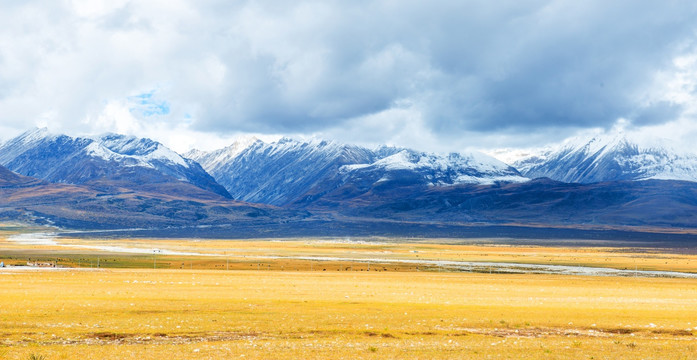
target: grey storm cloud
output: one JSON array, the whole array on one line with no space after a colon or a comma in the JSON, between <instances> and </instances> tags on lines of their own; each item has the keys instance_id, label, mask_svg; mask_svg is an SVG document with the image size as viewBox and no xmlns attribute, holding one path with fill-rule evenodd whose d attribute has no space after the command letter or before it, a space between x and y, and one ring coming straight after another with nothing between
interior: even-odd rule
<instances>
[{"instance_id":1,"label":"grey storm cloud","mask_svg":"<svg viewBox=\"0 0 697 360\"><path fill-rule=\"evenodd\" d=\"M380 2L353 2L303 3L276 10L273 3L235 14L236 31L231 36L251 49L246 53L248 64L239 68L256 71L243 82L248 86L241 90L232 80L220 100L228 105L216 103L201 123L213 127L252 120L256 124L279 130L312 130L355 117L383 111L403 102L412 104L435 130L467 129L483 131L514 127L576 126L580 127L605 126L624 116L642 123L672 120L680 110L678 105L661 102L657 105L646 102L657 72L670 69L674 58L694 45L696 6L690 2L585 1L433 2L384 1ZM233 69L238 58L229 63Z\"/></svg>"},{"instance_id":2,"label":"grey storm cloud","mask_svg":"<svg viewBox=\"0 0 697 360\"><path fill-rule=\"evenodd\" d=\"M695 52L697 5L694 1L398 1L335 1L77 1L71 2L37 1L2 3L0 9L0 110L7 121L26 122L26 118L44 118L60 124L96 115L106 102L153 93L170 108L155 121L177 123L185 120L191 130L217 132L303 133L339 127L356 119L400 109L418 113L426 128L435 133L451 134L455 131L486 132L563 127L608 127L621 117L640 125L670 121L682 114L682 105L662 98L660 76L675 71L674 58Z\"/></svg>"}]
</instances>

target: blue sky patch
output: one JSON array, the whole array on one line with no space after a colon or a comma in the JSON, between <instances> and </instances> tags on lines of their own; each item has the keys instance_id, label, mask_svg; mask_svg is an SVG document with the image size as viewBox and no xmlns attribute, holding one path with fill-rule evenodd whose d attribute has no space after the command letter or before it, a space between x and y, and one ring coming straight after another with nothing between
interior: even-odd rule
<instances>
[{"instance_id":1,"label":"blue sky patch","mask_svg":"<svg viewBox=\"0 0 697 360\"><path fill-rule=\"evenodd\" d=\"M129 110L133 113L139 114L146 117L161 115L166 115L170 113L170 106L167 101L160 99L155 96L155 90L129 97L128 100L131 106L130 106Z\"/></svg>"}]
</instances>

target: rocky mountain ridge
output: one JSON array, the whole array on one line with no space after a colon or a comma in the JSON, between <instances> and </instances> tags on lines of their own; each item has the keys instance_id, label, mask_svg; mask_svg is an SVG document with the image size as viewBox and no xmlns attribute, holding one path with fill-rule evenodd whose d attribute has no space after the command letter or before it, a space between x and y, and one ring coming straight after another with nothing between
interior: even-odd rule
<instances>
[{"instance_id":1,"label":"rocky mountain ridge","mask_svg":"<svg viewBox=\"0 0 697 360\"><path fill-rule=\"evenodd\" d=\"M103 183L110 180L124 187L137 187L149 184L162 184L179 181L188 183L223 197L230 198L229 193L221 186L196 162L185 158L161 144L150 139L114 134L108 134L92 137L73 137L61 134L52 134L45 128L28 131L0 145L0 165L21 175L35 177L53 183L77 184Z\"/></svg>"},{"instance_id":2,"label":"rocky mountain ridge","mask_svg":"<svg viewBox=\"0 0 697 360\"><path fill-rule=\"evenodd\" d=\"M651 179L668 180L697 181L697 154L674 150L668 141L654 141L649 144L639 142L622 133L602 134L591 138L577 138L567 141L558 147L545 149L517 161L511 164L524 175L530 178L547 177L554 180L573 183L589 183L609 181L636 180L647 180Z\"/></svg>"},{"instance_id":3,"label":"rocky mountain ridge","mask_svg":"<svg viewBox=\"0 0 697 360\"><path fill-rule=\"evenodd\" d=\"M374 149L317 139L305 141L283 138L276 142L266 143L260 140L235 143L227 148L207 153L194 151L186 154L197 161L237 199L276 205L287 205L350 184L361 186L382 182L409 183L427 186L448 186L467 183L474 184L486 184L496 182L517 182L528 181L513 168L495 159L480 153L439 155L402 148L382 146Z\"/></svg>"}]
</instances>

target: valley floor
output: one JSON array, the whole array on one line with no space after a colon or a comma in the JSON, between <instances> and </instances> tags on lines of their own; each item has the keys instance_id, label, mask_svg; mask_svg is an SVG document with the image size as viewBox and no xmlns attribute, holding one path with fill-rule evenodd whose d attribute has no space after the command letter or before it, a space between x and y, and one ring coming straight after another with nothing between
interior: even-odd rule
<instances>
[{"instance_id":1,"label":"valley floor","mask_svg":"<svg viewBox=\"0 0 697 360\"><path fill-rule=\"evenodd\" d=\"M446 266L427 266L410 263L371 263L355 259L413 259L566 264L694 273L697 263L695 256L643 249L563 248L449 244L422 242L408 244L387 240L369 243L304 239L281 241L84 240L24 238L20 241L0 233L0 261L13 267L0 268L0 359L28 359L33 356L47 359L307 359L629 359L693 359L697 351L697 279L630 276L579 276L548 274L514 274L458 271ZM57 268L26 267L26 263L57 264ZM353 259L328 261L306 260L318 256Z\"/></svg>"}]
</instances>

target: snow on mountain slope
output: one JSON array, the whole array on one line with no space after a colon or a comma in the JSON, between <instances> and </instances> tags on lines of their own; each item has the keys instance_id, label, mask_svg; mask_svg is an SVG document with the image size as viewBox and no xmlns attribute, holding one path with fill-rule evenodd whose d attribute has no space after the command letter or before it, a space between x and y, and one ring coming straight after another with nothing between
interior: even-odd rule
<instances>
[{"instance_id":1,"label":"snow on mountain slope","mask_svg":"<svg viewBox=\"0 0 697 360\"><path fill-rule=\"evenodd\" d=\"M176 180L187 182L225 197L229 197L228 193L194 161L186 159L159 143L152 140L113 134L108 134L91 138L52 134L45 129L35 129L8 141L0 146L0 163L9 169L23 175L37 177L51 182L62 183L81 184L100 179L111 179L136 185L146 183L158 183Z\"/></svg>"},{"instance_id":2,"label":"snow on mountain slope","mask_svg":"<svg viewBox=\"0 0 697 360\"><path fill-rule=\"evenodd\" d=\"M209 153L189 153L188 155L200 160L202 164L216 180L226 188L235 199L277 205L287 204L338 170L342 165L368 162L374 160L374 155L370 150L355 146L345 145L321 140L299 141L283 138L270 144L259 140L235 143L230 147Z\"/></svg>"},{"instance_id":3,"label":"snow on mountain slope","mask_svg":"<svg viewBox=\"0 0 697 360\"><path fill-rule=\"evenodd\" d=\"M28 148L35 146L40 142L51 139L55 139L57 135L50 134L47 128L37 128L26 132L12 139L10 139L0 144L0 164L6 164L20 155Z\"/></svg>"},{"instance_id":4,"label":"snow on mountain slope","mask_svg":"<svg viewBox=\"0 0 697 360\"><path fill-rule=\"evenodd\" d=\"M251 146L256 142L261 140L253 136L241 137L237 139L230 145L224 148L209 152L193 149L183 155L185 157L191 159L199 163L202 167L208 171L215 169L231 161L240 153Z\"/></svg>"},{"instance_id":5,"label":"snow on mountain slope","mask_svg":"<svg viewBox=\"0 0 697 360\"><path fill-rule=\"evenodd\" d=\"M574 138L566 141L558 148L549 148L517 161L513 165L524 175L531 178L547 177L557 181L583 183L622 180L646 180L651 179L697 181L697 155L678 151L672 148L668 141L655 140L650 143L634 140L621 132L617 132L588 138Z\"/></svg>"},{"instance_id":6,"label":"snow on mountain slope","mask_svg":"<svg viewBox=\"0 0 697 360\"><path fill-rule=\"evenodd\" d=\"M302 141L284 138L270 144L260 141L236 142L227 148L208 153L193 151L186 155L200 162L236 199L278 205L285 205L301 199L314 198L353 181L364 185L392 179L403 179L425 185L442 186L466 183L488 184L496 182L518 182L527 180L511 167L491 157L481 154L457 154L441 155L422 153L411 150L384 146L374 149L317 139Z\"/></svg>"},{"instance_id":7,"label":"snow on mountain slope","mask_svg":"<svg viewBox=\"0 0 697 360\"><path fill-rule=\"evenodd\" d=\"M130 157L140 160L146 164L150 164L155 160L163 162L167 162L188 168L190 164L180 155L161 144L152 140L144 138L138 138L131 136L127 136L115 134L106 134L94 139L102 146L110 150L115 154L126 157Z\"/></svg>"},{"instance_id":8,"label":"snow on mountain slope","mask_svg":"<svg viewBox=\"0 0 697 360\"><path fill-rule=\"evenodd\" d=\"M381 171L385 173L404 170L421 173L427 185L438 186L456 185L465 183L476 184L492 184L496 182L523 182L529 180L519 175L516 170L500 161L480 153L461 154L453 153L446 155L441 155L418 152L411 150L405 149L395 154L381 159L371 164L364 164L348 165L341 168L342 172L363 171ZM378 181L384 181L389 179L386 174Z\"/></svg>"}]
</instances>

